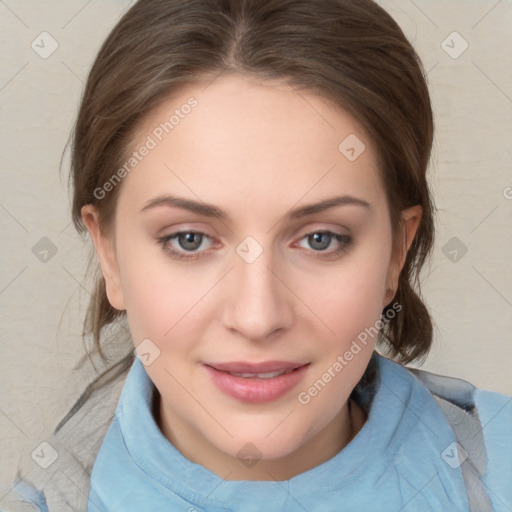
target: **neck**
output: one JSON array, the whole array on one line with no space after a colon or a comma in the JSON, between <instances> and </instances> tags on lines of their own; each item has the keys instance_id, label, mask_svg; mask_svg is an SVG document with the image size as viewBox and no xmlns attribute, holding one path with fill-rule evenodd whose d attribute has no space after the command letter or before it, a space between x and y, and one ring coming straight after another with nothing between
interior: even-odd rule
<instances>
[{"instance_id":1,"label":"neck","mask_svg":"<svg viewBox=\"0 0 512 512\"><path fill-rule=\"evenodd\" d=\"M218 449L196 431L191 431L182 425L178 417L168 413L157 392L154 406L155 420L163 434L175 447L179 451L192 462L198 463L218 476L226 480L236 480L259 481L274 480L279 481L286 480L322 464L336 455L355 437L366 421L366 415L357 403L349 399L339 412L325 428L288 455L275 459L262 459L255 465L249 468L244 466L240 460Z\"/></svg>"}]
</instances>

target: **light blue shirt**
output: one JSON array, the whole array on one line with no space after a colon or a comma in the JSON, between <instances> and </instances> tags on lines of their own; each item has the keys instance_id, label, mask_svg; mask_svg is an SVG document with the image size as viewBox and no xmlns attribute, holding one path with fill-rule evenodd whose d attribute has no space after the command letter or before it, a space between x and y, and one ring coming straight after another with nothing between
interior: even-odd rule
<instances>
[{"instance_id":1,"label":"light blue shirt","mask_svg":"<svg viewBox=\"0 0 512 512\"><path fill-rule=\"evenodd\" d=\"M226 481L203 467L188 460L162 435L152 415L152 400L156 390L139 359L127 363L128 374L124 371L115 379L98 389L56 435L48 439L60 456L48 469L36 469L35 463L20 473L23 478L2 502L1 511L80 512L164 512L235 511L326 512L347 510L351 512L469 512L468 500L455 444L455 436L447 418L431 393L420 380L407 369L374 352L372 362L377 371L376 388L356 387L355 399L369 413L366 423L350 443L332 459L287 481L274 482ZM512 512L512 398L498 393L476 389L468 385L480 419L487 456L487 467L482 480L495 512ZM461 409L452 419L466 424L466 413ZM484 510L478 504L474 510Z\"/></svg>"},{"instance_id":2,"label":"light blue shirt","mask_svg":"<svg viewBox=\"0 0 512 512\"><path fill-rule=\"evenodd\" d=\"M454 458L455 436L446 418L429 391L407 369L375 352L373 358L377 362L378 378L376 391L370 402L368 419L360 431L344 449L325 463L285 481L226 481L203 467L186 459L163 435L156 424L151 411L152 398L155 389L139 359L135 360L126 380L115 414L93 467L87 512L172 512L219 511L312 512L347 511L382 512L464 512L469 510L463 476ZM512 398L495 392L476 390L474 397L483 428L488 460L487 471L483 480L496 512L512 512Z\"/></svg>"}]
</instances>

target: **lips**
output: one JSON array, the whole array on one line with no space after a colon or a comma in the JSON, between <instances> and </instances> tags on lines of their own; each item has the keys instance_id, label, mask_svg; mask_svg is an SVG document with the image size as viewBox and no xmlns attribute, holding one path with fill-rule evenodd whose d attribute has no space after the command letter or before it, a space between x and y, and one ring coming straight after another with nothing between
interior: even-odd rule
<instances>
[{"instance_id":1,"label":"lips","mask_svg":"<svg viewBox=\"0 0 512 512\"><path fill-rule=\"evenodd\" d=\"M306 364L306 363L279 361L269 361L260 363L238 362L212 363L207 364L217 370L233 373L246 373L250 374L267 373L281 371L287 371L296 369Z\"/></svg>"},{"instance_id":2,"label":"lips","mask_svg":"<svg viewBox=\"0 0 512 512\"><path fill-rule=\"evenodd\" d=\"M210 363L203 365L209 374L217 388L225 394L240 401L250 403L262 403L276 400L291 391L302 379L307 370L309 363L278 361L269 361L260 363L238 362Z\"/></svg>"},{"instance_id":3,"label":"lips","mask_svg":"<svg viewBox=\"0 0 512 512\"><path fill-rule=\"evenodd\" d=\"M252 378L267 379L276 377L284 374L289 373L294 370L289 370L285 371L280 371L260 373L245 373L227 372L233 375L238 377L247 378Z\"/></svg>"}]
</instances>

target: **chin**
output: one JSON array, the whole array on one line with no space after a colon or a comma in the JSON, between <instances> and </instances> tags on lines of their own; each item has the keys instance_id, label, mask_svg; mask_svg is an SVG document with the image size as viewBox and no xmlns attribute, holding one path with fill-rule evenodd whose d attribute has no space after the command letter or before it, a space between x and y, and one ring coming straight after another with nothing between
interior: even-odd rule
<instances>
[{"instance_id":1,"label":"chin","mask_svg":"<svg viewBox=\"0 0 512 512\"><path fill-rule=\"evenodd\" d=\"M305 433L301 430L296 432L279 424L279 422L274 422L272 428L265 428L260 431L245 428L245 435L228 439L224 438L222 444L216 446L222 451L232 457L239 459L252 458L270 461L285 458L300 449L307 440ZM277 432L282 427L283 432ZM237 430L242 433L244 430Z\"/></svg>"}]
</instances>

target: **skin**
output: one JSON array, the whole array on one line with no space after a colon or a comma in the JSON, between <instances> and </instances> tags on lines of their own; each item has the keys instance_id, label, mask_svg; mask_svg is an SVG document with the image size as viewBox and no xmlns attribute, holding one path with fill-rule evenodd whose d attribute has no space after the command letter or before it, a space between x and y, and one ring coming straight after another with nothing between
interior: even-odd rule
<instances>
[{"instance_id":1,"label":"skin","mask_svg":"<svg viewBox=\"0 0 512 512\"><path fill-rule=\"evenodd\" d=\"M85 206L81 213L97 251L112 306L126 312L135 346L148 337L161 353L146 369L160 394L157 422L165 437L186 457L228 480L286 480L333 457L351 441L367 420L364 412L347 398L365 371L376 342L374 338L305 406L296 399L327 371L364 329L373 326L393 297L406 253L416 232L421 214L419 205L404 211L404 244L399 255L392 256L392 235L386 195L378 174L378 158L370 140L356 120L324 98L312 93L298 92L283 82L263 82L234 73L217 78L206 88L203 82L186 86L146 116L134 139L134 148L141 146L153 129L193 95L198 105L122 180L113 229L108 234L100 231L98 213L92 205ZM245 404L220 392L201 363L228 361L262 362L271 360L310 362L305 378L290 392L272 403ZM179 260L164 250L157 238L189 229L205 233L197 259ZM229 215L229 220L209 217L167 204L141 211L148 201L165 193L215 205ZM286 216L290 210L344 194L369 202L370 208L348 203L290 221ZM366 150L352 163L337 148L350 133L365 143ZM264 252L249 264L235 250L248 235L255 239ZM351 237L352 243L346 247L333 237L324 251L306 235L326 231ZM239 451L249 442L258 448L262 458L250 468L241 463ZM176 238L167 245L187 255L187 250Z\"/></svg>"}]
</instances>

